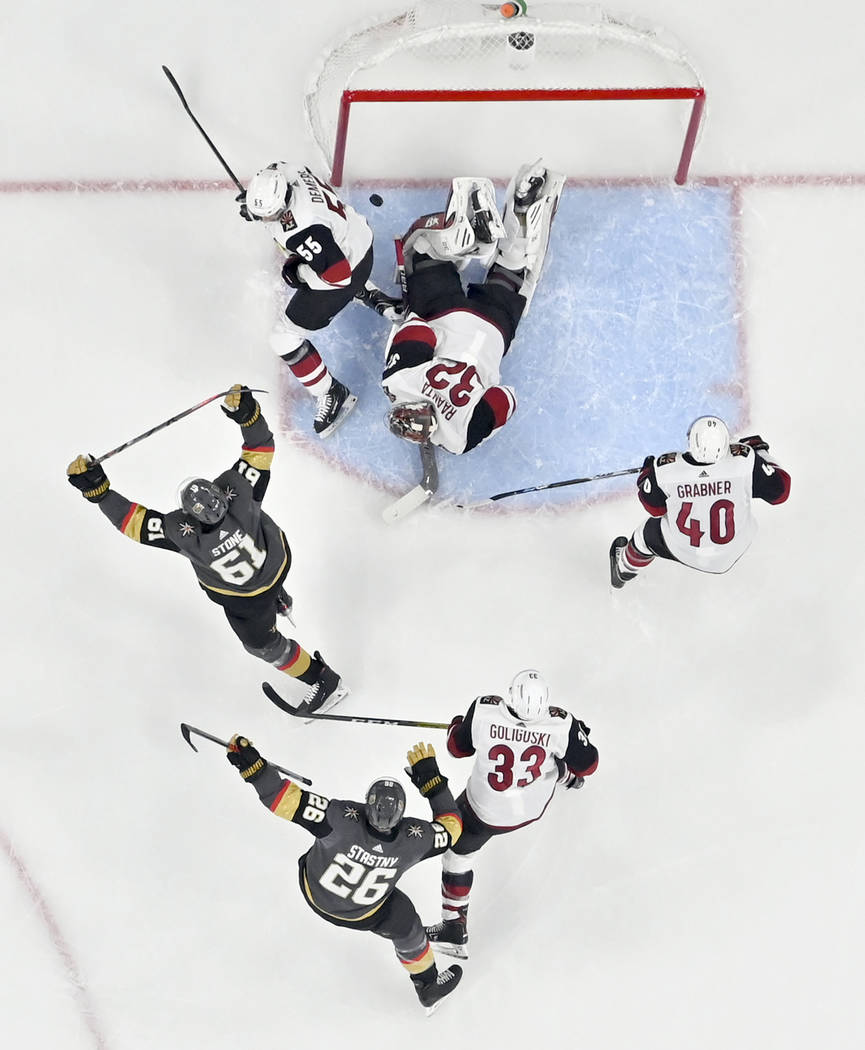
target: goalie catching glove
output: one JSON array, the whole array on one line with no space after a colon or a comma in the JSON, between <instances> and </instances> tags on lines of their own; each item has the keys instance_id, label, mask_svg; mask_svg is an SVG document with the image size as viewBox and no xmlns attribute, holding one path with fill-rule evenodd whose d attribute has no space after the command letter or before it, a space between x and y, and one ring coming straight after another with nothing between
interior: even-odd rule
<instances>
[{"instance_id":1,"label":"goalie catching glove","mask_svg":"<svg viewBox=\"0 0 865 1050\"><path fill-rule=\"evenodd\" d=\"M229 762L238 769L243 779L248 782L252 782L264 773L267 763L249 740L240 734L235 734L230 740L227 751L227 757Z\"/></svg>"},{"instance_id":2,"label":"goalie catching glove","mask_svg":"<svg viewBox=\"0 0 865 1050\"><path fill-rule=\"evenodd\" d=\"M234 384L221 405L222 411L242 427L249 426L259 418L260 412L260 407L249 388L240 384Z\"/></svg>"},{"instance_id":3,"label":"goalie catching glove","mask_svg":"<svg viewBox=\"0 0 865 1050\"><path fill-rule=\"evenodd\" d=\"M96 503L101 502L109 491L110 483L101 465L94 462L94 456L81 454L67 468L68 481L81 492L88 501Z\"/></svg>"},{"instance_id":4,"label":"goalie catching glove","mask_svg":"<svg viewBox=\"0 0 865 1050\"><path fill-rule=\"evenodd\" d=\"M435 748L430 744L418 743L408 752L407 757L410 764L405 770L414 785L425 798L437 793L447 787L448 780L440 774L435 754Z\"/></svg>"}]
</instances>

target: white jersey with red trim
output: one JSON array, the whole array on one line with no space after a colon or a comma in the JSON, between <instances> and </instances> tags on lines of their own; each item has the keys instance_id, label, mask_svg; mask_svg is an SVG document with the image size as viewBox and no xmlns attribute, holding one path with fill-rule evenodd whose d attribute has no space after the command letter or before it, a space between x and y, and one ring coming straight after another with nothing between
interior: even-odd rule
<instances>
[{"instance_id":1,"label":"white jersey with red trim","mask_svg":"<svg viewBox=\"0 0 865 1050\"><path fill-rule=\"evenodd\" d=\"M726 573L750 546L757 529L757 524L752 512L752 456L728 454L714 464L690 464L682 453L668 453L655 460L655 475L658 487L666 496L666 513L660 524L663 537L671 553L683 564L710 573Z\"/></svg>"},{"instance_id":2,"label":"white jersey with red trim","mask_svg":"<svg viewBox=\"0 0 865 1050\"><path fill-rule=\"evenodd\" d=\"M499 696L480 697L475 703L471 727L472 745L475 749L475 760L466 788L467 799L474 813L487 825L499 828L513 828L535 820L542 816L553 795L560 774L556 759L562 760L567 750L574 717L560 708L551 708L548 717L529 723L520 722Z\"/></svg>"},{"instance_id":3,"label":"white jersey with red trim","mask_svg":"<svg viewBox=\"0 0 865 1050\"><path fill-rule=\"evenodd\" d=\"M469 426L476 408L487 393L496 398L497 414L504 422L516 408L516 393L512 387L499 385L501 360L504 354L504 340L498 328L484 318L468 310L455 309L426 321L411 313L399 328L392 330L386 352L388 374L382 383L385 392L396 402L428 400L435 406L438 426L431 438L431 443L458 455L466 450ZM399 367L398 348L391 349L395 338L426 343L434 348L434 357L418 364Z\"/></svg>"},{"instance_id":4,"label":"white jersey with red trim","mask_svg":"<svg viewBox=\"0 0 865 1050\"><path fill-rule=\"evenodd\" d=\"M304 166L294 166L279 162L275 166L286 178L291 188L288 210L280 221L265 224L280 248L289 258L299 256L308 263L314 263L316 257L322 249L315 227L325 227L336 246L353 271L373 245L373 234L365 219L349 205L340 200L333 188ZM299 275L307 286L315 290L324 290L348 283L350 276L340 274L333 280L324 280L313 266L300 264Z\"/></svg>"}]
</instances>

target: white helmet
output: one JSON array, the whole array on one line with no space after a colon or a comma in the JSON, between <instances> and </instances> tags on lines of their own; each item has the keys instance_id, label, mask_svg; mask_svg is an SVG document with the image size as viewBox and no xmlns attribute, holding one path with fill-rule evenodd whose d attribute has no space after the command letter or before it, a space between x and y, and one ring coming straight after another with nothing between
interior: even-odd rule
<instances>
[{"instance_id":1,"label":"white helmet","mask_svg":"<svg viewBox=\"0 0 865 1050\"><path fill-rule=\"evenodd\" d=\"M518 673L513 679L509 688L509 700L508 705L517 716L523 721L535 721L543 717L548 713L549 687L538 671L531 669L527 669Z\"/></svg>"},{"instance_id":2,"label":"white helmet","mask_svg":"<svg viewBox=\"0 0 865 1050\"><path fill-rule=\"evenodd\" d=\"M689 452L694 460L701 464L712 464L724 457L729 452L730 438L727 426L720 418L713 416L702 416L695 420L689 428L688 433Z\"/></svg>"},{"instance_id":3,"label":"white helmet","mask_svg":"<svg viewBox=\"0 0 865 1050\"><path fill-rule=\"evenodd\" d=\"M258 172L250 181L246 190L246 206L249 213L263 221L277 220L287 208L290 191L289 183L284 174L277 169L275 163Z\"/></svg>"}]
</instances>

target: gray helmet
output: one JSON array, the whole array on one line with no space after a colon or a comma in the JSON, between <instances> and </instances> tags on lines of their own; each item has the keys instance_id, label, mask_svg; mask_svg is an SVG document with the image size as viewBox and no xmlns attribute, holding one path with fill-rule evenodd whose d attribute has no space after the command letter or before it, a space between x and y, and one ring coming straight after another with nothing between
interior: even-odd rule
<instances>
[{"instance_id":1,"label":"gray helmet","mask_svg":"<svg viewBox=\"0 0 865 1050\"><path fill-rule=\"evenodd\" d=\"M380 832L387 832L393 829L402 818L406 803L406 797L404 789L398 782L391 779L383 778L377 780L369 787L366 797L365 809L367 821L372 828Z\"/></svg>"},{"instance_id":2,"label":"gray helmet","mask_svg":"<svg viewBox=\"0 0 865 1050\"><path fill-rule=\"evenodd\" d=\"M226 495L214 482L200 478L191 478L181 484L179 491L179 501L183 511L209 527L218 524L226 515L228 508L228 500Z\"/></svg>"}]
</instances>

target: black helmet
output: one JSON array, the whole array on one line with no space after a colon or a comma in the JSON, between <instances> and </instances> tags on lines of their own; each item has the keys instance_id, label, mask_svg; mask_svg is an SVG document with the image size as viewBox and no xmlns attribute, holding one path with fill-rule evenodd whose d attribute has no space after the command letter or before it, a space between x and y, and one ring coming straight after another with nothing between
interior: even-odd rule
<instances>
[{"instance_id":1,"label":"black helmet","mask_svg":"<svg viewBox=\"0 0 865 1050\"><path fill-rule=\"evenodd\" d=\"M191 478L181 484L179 491L179 499L182 510L192 516L205 525L212 526L218 524L226 515L228 508L228 500L226 494L213 482L200 478Z\"/></svg>"},{"instance_id":2,"label":"black helmet","mask_svg":"<svg viewBox=\"0 0 865 1050\"><path fill-rule=\"evenodd\" d=\"M397 782L391 779L382 778L377 780L369 787L366 797L365 809L367 821L372 828L380 832L387 832L391 830L399 823L404 813L406 802L406 796L403 787Z\"/></svg>"}]
</instances>

